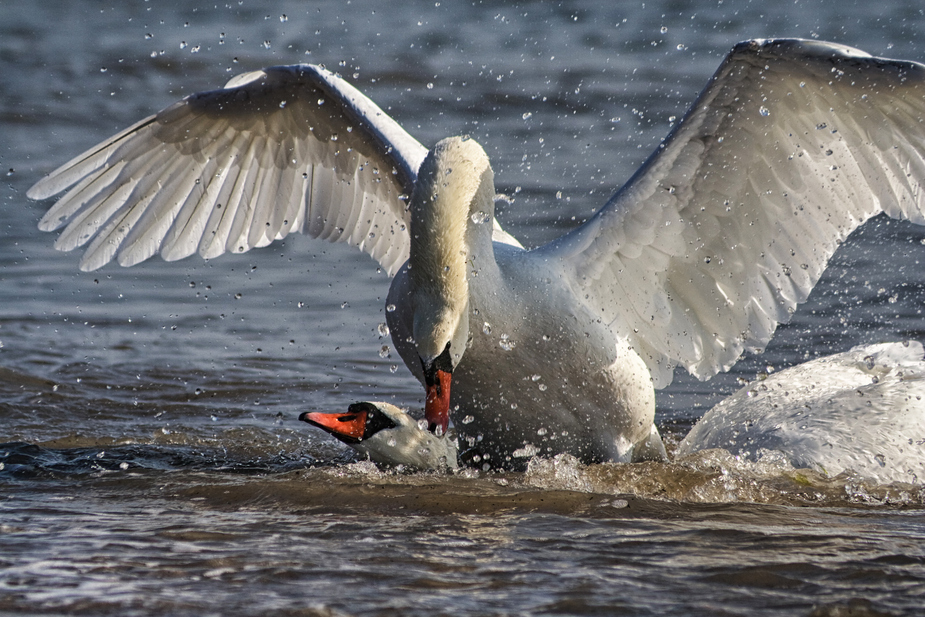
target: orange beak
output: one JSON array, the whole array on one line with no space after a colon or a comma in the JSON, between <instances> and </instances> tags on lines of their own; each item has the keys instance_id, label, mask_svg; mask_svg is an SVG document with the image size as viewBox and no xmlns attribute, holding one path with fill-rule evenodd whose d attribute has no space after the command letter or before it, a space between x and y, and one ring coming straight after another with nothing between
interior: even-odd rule
<instances>
[{"instance_id":1,"label":"orange beak","mask_svg":"<svg viewBox=\"0 0 925 617\"><path fill-rule=\"evenodd\" d=\"M433 383L429 383L426 388L425 411L425 417L432 432L437 432L437 428L440 427L440 434L446 434L449 422L449 410L451 373L439 369L434 372Z\"/></svg>"},{"instance_id":2,"label":"orange beak","mask_svg":"<svg viewBox=\"0 0 925 617\"><path fill-rule=\"evenodd\" d=\"M367 411L359 411L358 412L338 413L306 412L301 414L299 420L307 422L328 432L335 437L347 443L354 443L362 441L366 429L367 419Z\"/></svg>"}]
</instances>

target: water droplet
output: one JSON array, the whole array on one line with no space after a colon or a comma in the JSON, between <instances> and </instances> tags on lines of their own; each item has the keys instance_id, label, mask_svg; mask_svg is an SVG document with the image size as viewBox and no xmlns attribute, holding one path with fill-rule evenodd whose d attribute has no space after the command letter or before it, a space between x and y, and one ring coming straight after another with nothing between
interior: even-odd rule
<instances>
[{"instance_id":1,"label":"water droplet","mask_svg":"<svg viewBox=\"0 0 925 617\"><path fill-rule=\"evenodd\" d=\"M282 14L279 19L281 23L284 23L288 21L288 17L286 14Z\"/></svg>"},{"instance_id":2,"label":"water droplet","mask_svg":"<svg viewBox=\"0 0 925 617\"><path fill-rule=\"evenodd\" d=\"M426 86L428 90L432 90L434 88L434 84L429 82Z\"/></svg>"},{"instance_id":3,"label":"water droplet","mask_svg":"<svg viewBox=\"0 0 925 617\"><path fill-rule=\"evenodd\" d=\"M544 427L542 427L537 430L537 435L543 436L547 434L547 429Z\"/></svg>"},{"instance_id":4,"label":"water droplet","mask_svg":"<svg viewBox=\"0 0 925 617\"><path fill-rule=\"evenodd\" d=\"M345 309L349 307L349 303L346 301L344 301L341 305L341 309Z\"/></svg>"},{"instance_id":5,"label":"water droplet","mask_svg":"<svg viewBox=\"0 0 925 617\"><path fill-rule=\"evenodd\" d=\"M394 365L391 365L389 369L391 373L393 373L397 372L398 368L398 366L393 364Z\"/></svg>"},{"instance_id":6,"label":"water droplet","mask_svg":"<svg viewBox=\"0 0 925 617\"><path fill-rule=\"evenodd\" d=\"M546 384L542 384L541 382L538 387L540 391L546 391L547 389L547 388ZM513 347L513 342L512 345Z\"/></svg>"},{"instance_id":7,"label":"water droplet","mask_svg":"<svg viewBox=\"0 0 925 617\"><path fill-rule=\"evenodd\" d=\"M385 358L389 356L390 352L390 347L387 345L382 345L378 353L380 358Z\"/></svg>"},{"instance_id":8,"label":"water droplet","mask_svg":"<svg viewBox=\"0 0 925 617\"><path fill-rule=\"evenodd\" d=\"M523 120L527 120L531 118L533 114L530 112L525 112L524 114L523 112L522 118Z\"/></svg>"},{"instance_id":9,"label":"water droplet","mask_svg":"<svg viewBox=\"0 0 925 617\"><path fill-rule=\"evenodd\" d=\"M482 329L483 334L490 335L492 330L490 323L484 321Z\"/></svg>"},{"instance_id":10,"label":"water droplet","mask_svg":"<svg viewBox=\"0 0 925 617\"><path fill-rule=\"evenodd\" d=\"M380 336L384 337L389 335L390 331L388 325L385 323L380 323L377 328L379 336Z\"/></svg>"},{"instance_id":11,"label":"water droplet","mask_svg":"<svg viewBox=\"0 0 925 617\"><path fill-rule=\"evenodd\" d=\"M473 223L477 224L481 224L489 220L489 216L486 212L482 211L478 211L473 213L470 217Z\"/></svg>"},{"instance_id":12,"label":"water droplet","mask_svg":"<svg viewBox=\"0 0 925 617\"><path fill-rule=\"evenodd\" d=\"M394 312L396 310L396 306L393 304L388 304L386 307L386 311L390 313Z\"/></svg>"},{"instance_id":13,"label":"water droplet","mask_svg":"<svg viewBox=\"0 0 925 617\"><path fill-rule=\"evenodd\" d=\"M469 424L473 422L475 418L471 415L466 415L462 420L462 424Z\"/></svg>"},{"instance_id":14,"label":"water droplet","mask_svg":"<svg viewBox=\"0 0 925 617\"><path fill-rule=\"evenodd\" d=\"M499 342L499 346L506 351L511 351L515 346L515 342L508 337L510 336L506 334L502 334Z\"/></svg>"},{"instance_id":15,"label":"water droplet","mask_svg":"<svg viewBox=\"0 0 925 617\"><path fill-rule=\"evenodd\" d=\"M531 380L535 382L540 380L541 378L542 377L538 374L535 374L531 376Z\"/></svg>"},{"instance_id":16,"label":"water droplet","mask_svg":"<svg viewBox=\"0 0 925 617\"><path fill-rule=\"evenodd\" d=\"M766 117L770 115L770 113L769 109L763 106L762 105L759 109L759 111L760 115Z\"/></svg>"},{"instance_id":17,"label":"water droplet","mask_svg":"<svg viewBox=\"0 0 925 617\"><path fill-rule=\"evenodd\" d=\"M388 446L393 447L395 447L397 442L396 441L394 437L390 437L387 442Z\"/></svg>"},{"instance_id":18,"label":"water droplet","mask_svg":"<svg viewBox=\"0 0 925 617\"><path fill-rule=\"evenodd\" d=\"M667 26L662 26L660 29L660 33L664 34L668 32L668 30Z\"/></svg>"}]
</instances>

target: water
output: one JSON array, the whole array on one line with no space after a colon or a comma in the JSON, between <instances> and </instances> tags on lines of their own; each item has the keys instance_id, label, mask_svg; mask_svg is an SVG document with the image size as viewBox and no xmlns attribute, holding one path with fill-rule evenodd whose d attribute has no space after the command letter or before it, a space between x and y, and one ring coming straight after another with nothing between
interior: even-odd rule
<instances>
[{"instance_id":1,"label":"water","mask_svg":"<svg viewBox=\"0 0 925 617\"><path fill-rule=\"evenodd\" d=\"M752 615L920 614L925 587L925 498L920 487L868 486L848 476L832 479L708 453L688 463L580 466L566 459L536 462L522 475L467 471L455 477L383 474L295 418L304 410L340 410L356 400L385 400L420 408L423 394L394 353L380 357L387 279L369 259L347 248L297 237L239 256L77 272L75 255L57 253L35 224L48 204L31 203L23 193L34 181L76 153L186 94L217 86L236 73L273 64L318 61L350 77L426 145L450 134L471 133L491 155L499 189L515 198L498 216L524 243L537 245L587 217L639 165L704 84L734 41L757 36L819 36L883 55L925 61L925 18L914 2L826 2L769 9L766 3L645 2L632 4L435 3L413 9L373 2L265 3L15 2L0 0L0 154L2 219L0 235L0 614L237 615L517 614ZM925 337L922 229L877 219L840 250L823 282L763 355L740 362L733 373L703 384L681 375L659 398L658 424L671 445L742 377L870 342Z\"/></svg>"}]
</instances>

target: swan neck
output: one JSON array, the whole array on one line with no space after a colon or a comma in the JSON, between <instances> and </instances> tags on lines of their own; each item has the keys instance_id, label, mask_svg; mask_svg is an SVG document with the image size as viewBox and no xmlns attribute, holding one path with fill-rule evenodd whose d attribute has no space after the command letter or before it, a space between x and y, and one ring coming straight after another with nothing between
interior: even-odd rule
<instances>
[{"instance_id":1,"label":"swan neck","mask_svg":"<svg viewBox=\"0 0 925 617\"><path fill-rule=\"evenodd\" d=\"M410 274L415 305L415 340L423 359L433 359L443 351L448 341L452 343L452 354L458 358L465 346L468 327L469 272L475 251L490 250L494 202L493 174L487 156L474 140L456 137L443 140L429 152L421 166L411 199L411 219Z\"/></svg>"}]
</instances>

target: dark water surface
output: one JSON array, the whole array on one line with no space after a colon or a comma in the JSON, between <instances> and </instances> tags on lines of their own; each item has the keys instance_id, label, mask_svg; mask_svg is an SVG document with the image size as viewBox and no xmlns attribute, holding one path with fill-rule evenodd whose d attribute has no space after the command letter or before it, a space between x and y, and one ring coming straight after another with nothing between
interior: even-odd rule
<instances>
[{"instance_id":1,"label":"dark water surface","mask_svg":"<svg viewBox=\"0 0 925 617\"><path fill-rule=\"evenodd\" d=\"M217 87L234 74L273 64L319 62L348 76L426 145L450 134L471 133L492 157L499 190L516 197L498 216L525 244L538 245L585 218L636 169L681 114L734 43L750 37L795 36L835 40L880 55L925 61L925 18L918 2L760 2L508 3L260 2L0 2L0 329L0 614L173 615L360 615L547 614L592 615L925 615L925 495L921 486L869 486L849 476L830 478L708 453L684 463L581 466L567 460L535 461L524 474L401 475L378 472L295 418L304 410L340 410L356 400L385 400L420 408L421 391L379 332L388 280L370 259L347 248L296 237L244 255L167 264L156 258L134 268L78 273L76 255L56 253L36 223L49 204L29 202L24 191L45 173L107 136L191 92ZM732 373L702 384L682 375L659 397L659 428L675 443L705 410L765 366L783 367L870 341L925 339L925 232L913 226L875 219L840 250L821 285L762 356L741 361Z\"/></svg>"}]
</instances>

